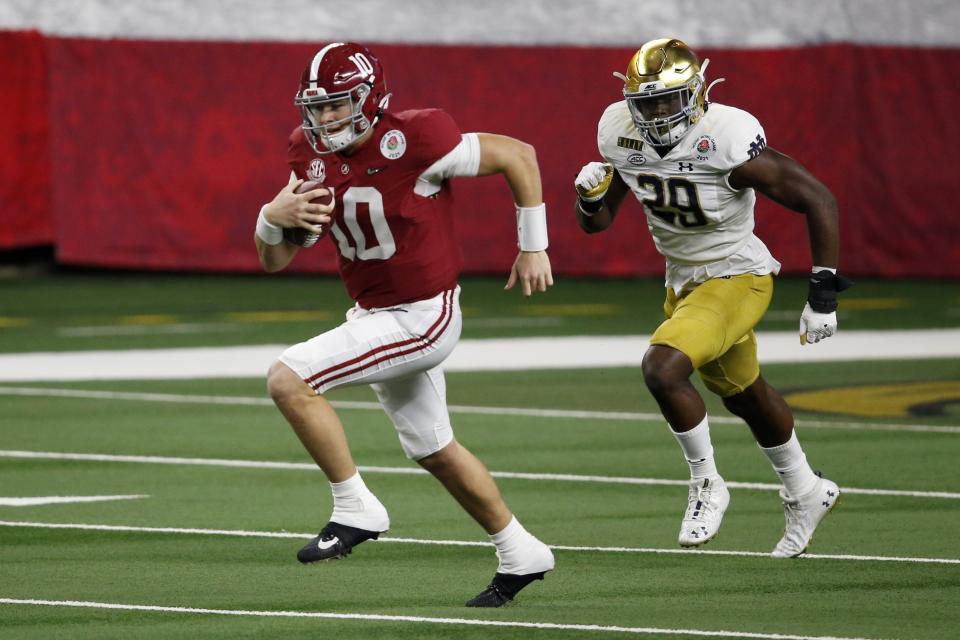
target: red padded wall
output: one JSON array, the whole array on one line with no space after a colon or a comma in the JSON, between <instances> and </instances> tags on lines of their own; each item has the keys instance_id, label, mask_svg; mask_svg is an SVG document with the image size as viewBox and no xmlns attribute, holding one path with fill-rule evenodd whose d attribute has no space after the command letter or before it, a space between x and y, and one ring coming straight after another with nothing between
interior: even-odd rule
<instances>
[{"instance_id":1,"label":"red padded wall","mask_svg":"<svg viewBox=\"0 0 960 640\"><path fill-rule=\"evenodd\" d=\"M16 104L48 103L49 122L36 122L40 110L21 109L22 125L37 139L49 125L50 155L37 153L30 136L5 135L0 143L8 153L30 148L22 181L9 182L5 166L3 189L13 186L21 208L54 234L59 260L72 265L213 271L258 271L252 236L257 210L286 182L286 136L299 120L291 101L300 71L316 49L316 44L134 41L51 38L47 41L49 98L44 101L35 69L13 84ZM950 198L960 126L951 111L960 101L960 87L950 80L960 69L959 50L830 45L795 49L700 51L712 59L707 76L729 78L713 90L712 99L749 110L763 122L770 145L800 160L834 191L842 207L843 268L851 274L960 277L960 222ZM639 206L630 201L610 232L586 237L574 222L572 180L583 163L596 158L596 122L606 105L618 99L621 84L610 73L623 67L633 51L607 48L373 45L384 63L395 110L436 105L451 113L464 131L487 131L516 136L537 147L550 219L551 255L557 273L584 275L662 274L662 259L654 252ZM470 273L505 273L516 254L511 196L501 177L456 180L454 190L460 204L457 223ZM790 272L802 272L810 266L804 218L763 200L758 207L758 233ZM330 243L297 257L296 270L329 272L335 267ZM0 34L2 46L24 35ZM52 190L35 183L52 175Z\"/></svg>"},{"instance_id":2,"label":"red padded wall","mask_svg":"<svg viewBox=\"0 0 960 640\"><path fill-rule=\"evenodd\" d=\"M0 32L0 249L46 245L51 244L54 238L54 222L50 192L50 162L48 140L48 114L46 48L46 39L38 32Z\"/></svg>"}]
</instances>

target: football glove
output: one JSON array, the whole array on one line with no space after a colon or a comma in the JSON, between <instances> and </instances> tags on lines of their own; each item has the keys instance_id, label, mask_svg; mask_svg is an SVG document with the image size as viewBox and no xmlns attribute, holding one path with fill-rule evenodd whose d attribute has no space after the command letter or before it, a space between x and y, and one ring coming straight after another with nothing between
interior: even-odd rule
<instances>
[{"instance_id":1,"label":"football glove","mask_svg":"<svg viewBox=\"0 0 960 640\"><path fill-rule=\"evenodd\" d=\"M800 341L802 345L812 342L816 343L835 334L838 326L836 315L837 303L837 293L846 290L855 283L844 277L828 270L822 270L811 274L809 282L808 298L802 313L800 321Z\"/></svg>"},{"instance_id":2,"label":"football glove","mask_svg":"<svg viewBox=\"0 0 960 640\"><path fill-rule=\"evenodd\" d=\"M598 162L590 162L582 168L575 181L575 187L581 200L585 202L597 202L603 198L611 183L613 175L613 167L609 164Z\"/></svg>"},{"instance_id":3,"label":"football glove","mask_svg":"<svg viewBox=\"0 0 960 640\"><path fill-rule=\"evenodd\" d=\"M800 323L800 341L802 345L809 343L816 343L833 335L837 329L837 320L835 312L825 313L819 313L813 310L809 302L806 303L801 316Z\"/></svg>"}]
</instances>

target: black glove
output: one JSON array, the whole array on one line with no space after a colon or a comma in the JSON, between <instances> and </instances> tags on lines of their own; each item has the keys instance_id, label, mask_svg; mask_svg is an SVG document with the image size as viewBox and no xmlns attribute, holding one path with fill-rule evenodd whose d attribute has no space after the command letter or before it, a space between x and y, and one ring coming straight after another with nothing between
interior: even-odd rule
<instances>
[{"instance_id":1,"label":"black glove","mask_svg":"<svg viewBox=\"0 0 960 640\"><path fill-rule=\"evenodd\" d=\"M837 273L833 273L827 270L822 270L810 275L807 301L812 309L819 313L833 313L837 308L837 294L853 286L854 282Z\"/></svg>"}]
</instances>

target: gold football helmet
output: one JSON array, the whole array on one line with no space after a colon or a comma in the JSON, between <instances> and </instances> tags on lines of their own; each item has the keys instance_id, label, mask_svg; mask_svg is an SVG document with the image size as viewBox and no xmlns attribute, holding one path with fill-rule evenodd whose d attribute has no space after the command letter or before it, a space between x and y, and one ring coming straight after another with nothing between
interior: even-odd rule
<instances>
[{"instance_id":1,"label":"gold football helmet","mask_svg":"<svg viewBox=\"0 0 960 640\"><path fill-rule=\"evenodd\" d=\"M649 41L639 49L629 62L626 75L613 73L624 81L623 93L635 124L644 138L652 144L658 146L673 146L702 118L706 108L705 71L709 60L704 61L702 68L695 53L683 42L674 38L663 38Z\"/></svg>"}]
</instances>

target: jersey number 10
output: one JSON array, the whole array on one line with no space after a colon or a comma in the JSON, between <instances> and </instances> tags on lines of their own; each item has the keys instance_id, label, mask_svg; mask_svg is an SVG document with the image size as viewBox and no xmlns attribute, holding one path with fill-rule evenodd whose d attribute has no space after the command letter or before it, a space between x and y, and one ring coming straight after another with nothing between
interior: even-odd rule
<instances>
[{"instance_id":1,"label":"jersey number 10","mask_svg":"<svg viewBox=\"0 0 960 640\"><path fill-rule=\"evenodd\" d=\"M339 251L346 260L387 260L396 252L396 243L386 219L382 195L375 187L360 187L352 186L345 192L342 199L343 207L343 221L347 230L341 229L336 222L331 225L331 232L336 239ZM368 246L368 241L358 220L358 205L362 203L366 203L371 226L374 232L376 243L372 246ZM346 234L351 236L353 243L348 241Z\"/></svg>"}]
</instances>

